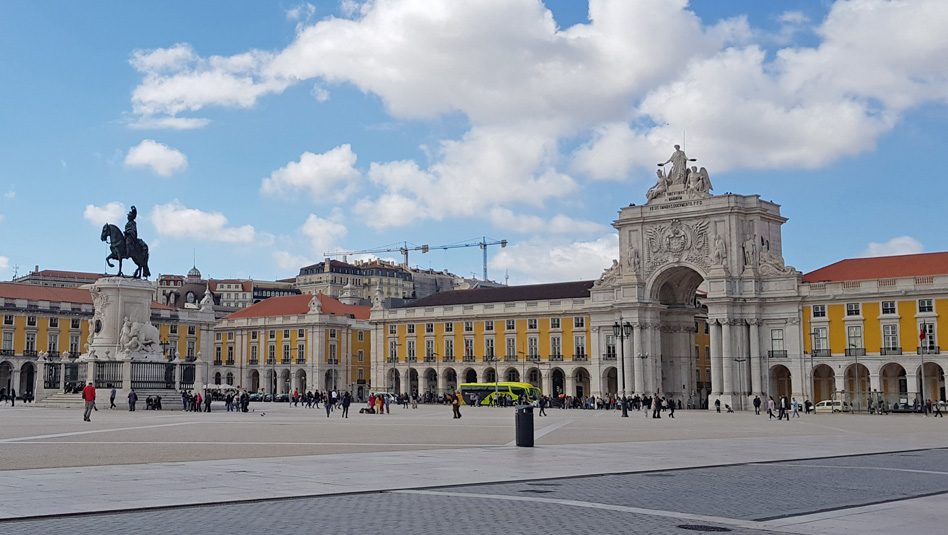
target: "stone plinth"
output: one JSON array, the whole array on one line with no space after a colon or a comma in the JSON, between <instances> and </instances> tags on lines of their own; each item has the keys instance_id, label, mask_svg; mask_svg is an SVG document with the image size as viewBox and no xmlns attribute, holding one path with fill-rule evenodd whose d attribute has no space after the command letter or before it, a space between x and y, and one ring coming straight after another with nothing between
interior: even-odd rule
<instances>
[{"instance_id":1,"label":"stone plinth","mask_svg":"<svg viewBox=\"0 0 948 535\"><path fill-rule=\"evenodd\" d=\"M79 359L84 361L99 360L133 360L162 361L163 357L157 328L150 323L150 310L154 289L149 281L122 277L105 277L96 281L91 291L93 297L94 315L91 321L89 342L85 352Z\"/></svg>"}]
</instances>

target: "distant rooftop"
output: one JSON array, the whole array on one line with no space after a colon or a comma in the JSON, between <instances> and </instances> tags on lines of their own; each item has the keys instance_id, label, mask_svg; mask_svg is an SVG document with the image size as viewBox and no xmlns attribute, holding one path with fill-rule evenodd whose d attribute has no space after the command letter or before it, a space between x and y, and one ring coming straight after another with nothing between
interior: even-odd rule
<instances>
[{"instance_id":1,"label":"distant rooftop","mask_svg":"<svg viewBox=\"0 0 948 535\"><path fill-rule=\"evenodd\" d=\"M810 283L864 280L920 276L943 275L948 275L948 252L918 254L865 258L846 259L805 274L802 278L802 282Z\"/></svg>"},{"instance_id":2,"label":"distant rooftop","mask_svg":"<svg viewBox=\"0 0 948 535\"><path fill-rule=\"evenodd\" d=\"M401 308L440 306L465 304L544 300L570 298L588 298L594 281L584 281L501 287L451 291L437 293L413 302Z\"/></svg>"}]
</instances>

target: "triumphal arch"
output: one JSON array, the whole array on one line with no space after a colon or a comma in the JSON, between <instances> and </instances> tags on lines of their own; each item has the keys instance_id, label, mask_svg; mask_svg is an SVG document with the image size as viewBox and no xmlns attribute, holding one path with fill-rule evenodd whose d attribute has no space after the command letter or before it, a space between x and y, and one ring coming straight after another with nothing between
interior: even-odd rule
<instances>
[{"instance_id":1,"label":"triumphal arch","mask_svg":"<svg viewBox=\"0 0 948 535\"><path fill-rule=\"evenodd\" d=\"M776 391L770 371L776 363L789 363L788 355L801 354L800 299L798 289L799 272L784 263L780 227L788 220L780 215L780 205L760 199L759 195L715 194L706 168L697 166L676 144L674 153L658 170L656 184L646 193L647 203L623 207L613 225L619 231L619 256L593 285L589 310L591 327L602 335L592 337L592 344L603 344L616 323L631 325L630 337L622 339L619 391L624 383L627 393L654 394L680 399L696 397L696 318L707 319L710 338L710 405L717 399L736 408L748 406L753 396ZM591 347L593 354L603 354L602 347Z\"/></svg>"}]
</instances>

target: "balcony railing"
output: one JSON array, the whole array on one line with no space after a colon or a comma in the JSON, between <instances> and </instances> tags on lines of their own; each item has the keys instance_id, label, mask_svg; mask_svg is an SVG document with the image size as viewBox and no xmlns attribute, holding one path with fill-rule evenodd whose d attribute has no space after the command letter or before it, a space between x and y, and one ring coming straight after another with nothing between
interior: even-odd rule
<instances>
[{"instance_id":1,"label":"balcony railing","mask_svg":"<svg viewBox=\"0 0 948 535\"><path fill-rule=\"evenodd\" d=\"M866 352L865 348L847 348L845 351L845 355L854 357L865 356Z\"/></svg>"},{"instance_id":2,"label":"balcony railing","mask_svg":"<svg viewBox=\"0 0 948 535\"><path fill-rule=\"evenodd\" d=\"M475 357L473 356L467 355L463 357L463 362L473 362L475 361Z\"/></svg>"},{"instance_id":3,"label":"balcony railing","mask_svg":"<svg viewBox=\"0 0 948 535\"><path fill-rule=\"evenodd\" d=\"M768 358L788 358L788 350L768 350Z\"/></svg>"},{"instance_id":4,"label":"balcony railing","mask_svg":"<svg viewBox=\"0 0 948 535\"><path fill-rule=\"evenodd\" d=\"M14 356L15 354L13 349L0 349L0 356Z\"/></svg>"},{"instance_id":5,"label":"balcony railing","mask_svg":"<svg viewBox=\"0 0 948 535\"><path fill-rule=\"evenodd\" d=\"M509 362L517 362L517 355L505 355L504 360L504 361Z\"/></svg>"},{"instance_id":6,"label":"balcony railing","mask_svg":"<svg viewBox=\"0 0 948 535\"><path fill-rule=\"evenodd\" d=\"M35 350L24 350L23 355L25 357L36 357L37 355L37 351Z\"/></svg>"},{"instance_id":7,"label":"balcony railing","mask_svg":"<svg viewBox=\"0 0 948 535\"><path fill-rule=\"evenodd\" d=\"M433 355L426 355L424 358L424 362L436 362L436 357Z\"/></svg>"},{"instance_id":8,"label":"balcony railing","mask_svg":"<svg viewBox=\"0 0 948 535\"><path fill-rule=\"evenodd\" d=\"M891 348L882 348L880 352L881 355L903 355L902 347L893 347Z\"/></svg>"},{"instance_id":9,"label":"balcony railing","mask_svg":"<svg viewBox=\"0 0 948 535\"><path fill-rule=\"evenodd\" d=\"M410 362L417 362L417 357L414 355L410 355L408 356L407 357L407 361Z\"/></svg>"},{"instance_id":10,"label":"balcony railing","mask_svg":"<svg viewBox=\"0 0 948 535\"><path fill-rule=\"evenodd\" d=\"M587 355L585 354L574 354L572 361L587 361Z\"/></svg>"},{"instance_id":11,"label":"balcony railing","mask_svg":"<svg viewBox=\"0 0 948 535\"><path fill-rule=\"evenodd\" d=\"M387 362L390 363L396 363L397 361L397 357L393 356L389 356L387 359Z\"/></svg>"},{"instance_id":12,"label":"balcony railing","mask_svg":"<svg viewBox=\"0 0 948 535\"><path fill-rule=\"evenodd\" d=\"M606 353L602 355L602 360L607 361L613 361L617 360L617 354L615 353Z\"/></svg>"},{"instance_id":13,"label":"balcony railing","mask_svg":"<svg viewBox=\"0 0 948 535\"><path fill-rule=\"evenodd\" d=\"M232 358L228 358L227 360L226 358L225 364L228 365L232 366L235 364L235 360Z\"/></svg>"},{"instance_id":14,"label":"balcony railing","mask_svg":"<svg viewBox=\"0 0 948 535\"><path fill-rule=\"evenodd\" d=\"M926 354L924 355L940 354L940 346L929 346L927 347L918 347L918 355Z\"/></svg>"},{"instance_id":15,"label":"balcony railing","mask_svg":"<svg viewBox=\"0 0 948 535\"><path fill-rule=\"evenodd\" d=\"M52 350L47 352L47 357L50 358L59 358L61 353L57 350Z\"/></svg>"},{"instance_id":16,"label":"balcony railing","mask_svg":"<svg viewBox=\"0 0 948 535\"><path fill-rule=\"evenodd\" d=\"M540 360L540 356L538 355L527 355L526 360L530 362L539 362Z\"/></svg>"},{"instance_id":17,"label":"balcony railing","mask_svg":"<svg viewBox=\"0 0 948 535\"><path fill-rule=\"evenodd\" d=\"M249 362L250 365L258 365L259 363L259 359L257 358L251 358Z\"/></svg>"},{"instance_id":18,"label":"balcony railing","mask_svg":"<svg viewBox=\"0 0 948 535\"><path fill-rule=\"evenodd\" d=\"M550 355L549 360L552 361L563 361L563 355L561 354L552 354L554 355Z\"/></svg>"},{"instance_id":19,"label":"balcony railing","mask_svg":"<svg viewBox=\"0 0 948 535\"><path fill-rule=\"evenodd\" d=\"M299 356L298 358L297 356L296 363L299 364L305 364L305 357L303 356Z\"/></svg>"},{"instance_id":20,"label":"balcony railing","mask_svg":"<svg viewBox=\"0 0 948 535\"><path fill-rule=\"evenodd\" d=\"M813 349L812 352L812 356L816 358L826 358L831 357L831 353L830 349Z\"/></svg>"},{"instance_id":21,"label":"balcony railing","mask_svg":"<svg viewBox=\"0 0 948 535\"><path fill-rule=\"evenodd\" d=\"M453 355L444 355L443 360L443 362L454 362L455 360L455 356Z\"/></svg>"},{"instance_id":22,"label":"balcony railing","mask_svg":"<svg viewBox=\"0 0 948 535\"><path fill-rule=\"evenodd\" d=\"M213 361L213 365L217 365L216 366L222 365L222 359L219 358L215 358Z\"/></svg>"},{"instance_id":23,"label":"balcony railing","mask_svg":"<svg viewBox=\"0 0 948 535\"><path fill-rule=\"evenodd\" d=\"M268 357L266 360L266 364L268 364L272 365L276 363L276 359L272 357Z\"/></svg>"}]
</instances>

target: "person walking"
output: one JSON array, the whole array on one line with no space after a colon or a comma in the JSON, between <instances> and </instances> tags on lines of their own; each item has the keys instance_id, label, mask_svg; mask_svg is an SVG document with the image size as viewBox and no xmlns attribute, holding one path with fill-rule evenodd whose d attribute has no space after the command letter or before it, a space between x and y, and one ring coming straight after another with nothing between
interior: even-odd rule
<instances>
[{"instance_id":1,"label":"person walking","mask_svg":"<svg viewBox=\"0 0 948 535\"><path fill-rule=\"evenodd\" d=\"M348 413L351 402L351 396L347 390L343 395L341 404L342 406L342 417L348 418Z\"/></svg>"},{"instance_id":2,"label":"person walking","mask_svg":"<svg viewBox=\"0 0 948 535\"><path fill-rule=\"evenodd\" d=\"M324 405L327 417L328 419L330 416L330 414L332 410L333 406L330 401L330 400L327 395L327 399L325 401Z\"/></svg>"},{"instance_id":3,"label":"person walking","mask_svg":"<svg viewBox=\"0 0 948 535\"><path fill-rule=\"evenodd\" d=\"M789 422L789 403L787 397L784 395L780 397L778 416L778 419L785 419Z\"/></svg>"},{"instance_id":4,"label":"person walking","mask_svg":"<svg viewBox=\"0 0 948 535\"><path fill-rule=\"evenodd\" d=\"M669 418L674 418L674 414L676 409L674 400L669 400L668 402L669 414Z\"/></svg>"},{"instance_id":5,"label":"person walking","mask_svg":"<svg viewBox=\"0 0 948 535\"><path fill-rule=\"evenodd\" d=\"M768 420L772 419L775 415L774 414L775 404L774 400L772 396L770 396L768 402L768 416L769 414Z\"/></svg>"},{"instance_id":6,"label":"person walking","mask_svg":"<svg viewBox=\"0 0 948 535\"><path fill-rule=\"evenodd\" d=\"M792 412L792 416L795 417L799 418L800 416L798 410L799 412L799 402L794 398L793 397L791 402ZM789 421L789 416L788 419Z\"/></svg>"},{"instance_id":7,"label":"person walking","mask_svg":"<svg viewBox=\"0 0 948 535\"><path fill-rule=\"evenodd\" d=\"M110 394L110 405L109 410L117 408L115 404L116 393L116 388L112 387Z\"/></svg>"},{"instance_id":8,"label":"person walking","mask_svg":"<svg viewBox=\"0 0 948 535\"><path fill-rule=\"evenodd\" d=\"M940 408L940 402L936 401L933 405L934 413L934 417L944 417L942 412Z\"/></svg>"},{"instance_id":9,"label":"person walking","mask_svg":"<svg viewBox=\"0 0 948 535\"><path fill-rule=\"evenodd\" d=\"M715 409L717 413L720 413L721 411L721 403L720 399L716 399L714 403Z\"/></svg>"},{"instance_id":10,"label":"person walking","mask_svg":"<svg viewBox=\"0 0 948 535\"><path fill-rule=\"evenodd\" d=\"M129 411L133 412L135 411L135 407L138 397L134 390L131 390L128 395L128 399Z\"/></svg>"},{"instance_id":11,"label":"person walking","mask_svg":"<svg viewBox=\"0 0 948 535\"><path fill-rule=\"evenodd\" d=\"M461 419L460 406L460 392L457 392L453 397L452 401L453 419Z\"/></svg>"},{"instance_id":12,"label":"person walking","mask_svg":"<svg viewBox=\"0 0 948 535\"><path fill-rule=\"evenodd\" d=\"M91 412L93 411L95 402L96 392L92 382L88 382L87 386L83 389L82 394L84 402L84 415L83 420L87 422L91 422Z\"/></svg>"},{"instance_id":13,"label":"person walking","mask_svg":"<svg viewBox=\"0 0 948 535\"><path fill-rule=\"evenodd\" d=\"M540 396L539 400L538 401L540 411L539 409L538 417L542 416L546 416L545 408L547 404L547 400L546 396Z\"/></svg>"},{"instance_id":14,"label":"person walking","mask_svg":"<svg viewBox=\"0 0 948 535\"><path fill-rule=\"evenodd\" d=\"M16 391L12 386L9 391L9 396L11 403L11 407L15 407L16 395Z\"/></svg>"},{"instance_id":15,"label":"person walking","mask_svg":"<svg viewBox=\"0 0 948 535\"><path fill-rule=\"evenodd\" d=\"M755 410L755 415L760 415L760 412L761 400L758 395L757 397L755 394L755 397L753 401L753 405Z\"/></svg>"}]
</instances>

